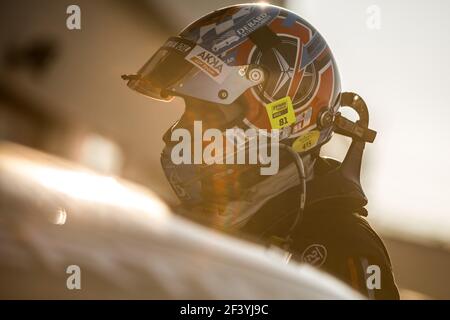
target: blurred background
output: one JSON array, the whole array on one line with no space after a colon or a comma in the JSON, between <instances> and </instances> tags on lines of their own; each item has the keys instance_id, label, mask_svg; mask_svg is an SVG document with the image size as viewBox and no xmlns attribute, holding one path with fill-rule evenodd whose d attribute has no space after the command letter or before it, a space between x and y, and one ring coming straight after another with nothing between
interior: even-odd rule
<instances>
[{"instance_id":1,"label":"blurred background","mask_svg":"<svg viewBox=\"0 0 450 320\"><path fill-rule=\"evenodd\" d=\"M159 166L159 155L163 145L162 134L183 112L183 102L177 99L171 104L157 103L128 89L119 76L137 71L168 37L177 33L190 22L215 9L240 2L225 0L147 0L125 1L116 0L76 1L54 0L17 0L0 2L0 140L12 141L72 160L105 174L119 176L149 187L171 204L176 199ZM334 52L340 70L344 90L357 92L365 99L371 112L371 127L378 131L377 141L366 148L362 182L369 200L369 220L383 237L390 252L397 281L405 298L450 298L450 213L447 199L450 194L450 153L448 149L450 134L449 116L450 52L450 2L443 0L419 1L394 0L282 0L269 2L293 10L314 25L323 35ZM350 141L336 135L321 154L343 159ZM81 30L69 30L66 26L67 8L74 3L81 9Z\"/></svg>"}]
</instances>

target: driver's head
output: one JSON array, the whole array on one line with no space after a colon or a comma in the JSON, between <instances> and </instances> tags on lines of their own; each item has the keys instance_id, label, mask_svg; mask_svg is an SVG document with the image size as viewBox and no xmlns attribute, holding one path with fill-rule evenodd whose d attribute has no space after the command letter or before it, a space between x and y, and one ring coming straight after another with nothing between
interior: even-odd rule
<instances>
[{"instance_id":1,"label":"driver's head","mask_svg":"<svg viewBox=\"0 0 450 320\"><path fill-rule=\"evenodd\" d=\"M165 133L166 146L162 154L161 163L168 179L181 201L183 207L208 215L217 215L218 224L235 226L243 223L268 200L298 183L295 170L291 170L292 159L279 151L280 170L276 175L261 176L258 163L230 164L223 159L223 163L199 163L194 161L195 152L180 154L186 161L181 163L173 159L174 149L184 133L190 133L191 146L199 146L195 139L204 147L218 138L204 139L195 135L196 125L201 124L201 130L216 129L222 134L222 147L226 148L226 130L234 128L264 130L269 135L277 129L279 133L279 143L292 147L303 159L307 168L312 168L320 146L330 139L332 132L332 120L340 105L340 78L333 56L326 42L313 26L294 13L276 6L255 4L245 4L232 6L212 12L189 25L177 36L169 38L166 42L134 76L129 76L129 87L154 99L170 101L173 96L183 97L186 105L184 115ZM248 146L250 139L244 136L243 144ZM307 170L310 179L312 170Z\"/></svg>"}]
</instances>

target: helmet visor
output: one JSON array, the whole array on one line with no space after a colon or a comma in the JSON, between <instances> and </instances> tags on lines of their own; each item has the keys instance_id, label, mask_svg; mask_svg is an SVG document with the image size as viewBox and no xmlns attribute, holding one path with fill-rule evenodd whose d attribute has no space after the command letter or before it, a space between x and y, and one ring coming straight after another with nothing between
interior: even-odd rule
<instances>
[{"instance_id":1,"label":"helmet visor","mask_svg":"<svg viewBox=\"0 0 450 320\"><path fill-rule=\"evenodd\" d=\"M187 61L185 57L192 49L195 45L188 41L177 37L173 37L168 40L149 60L138 72L135 76L129 77L128 86L133 89L141 93L157 100L170 101L172 98L171 94L167 92L167 88L176 83L186 75L194 66Z\"/></svg>"},{"instance_id":2,"label":"helmet visor","mask_svg":"<svg viewBox=\"0 0 450 320\"><path fill-rule=\"evenodd\" d=\"M139 71L137 75L124 77L129 81L127 86L145 95L157 100L170 101L173 96L190 97L219 104L232 104L245 90L264 82L264 72L259 69L251 69L248 65L238 66L231 66L225 63L221 58L190 41L179 37L171 37Z\"/></svg>"}]
</instances>

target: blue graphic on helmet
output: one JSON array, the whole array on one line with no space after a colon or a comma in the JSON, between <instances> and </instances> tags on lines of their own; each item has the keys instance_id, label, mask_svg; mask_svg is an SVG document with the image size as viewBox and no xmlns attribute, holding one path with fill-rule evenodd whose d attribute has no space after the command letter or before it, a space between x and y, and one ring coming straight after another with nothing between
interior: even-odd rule
<instances>
[{"instance_id":1,"label":"blue graphic on helmet","mask_svg":"<svg viewBox=\"0 0 450 320\"><path fill-rule=\"evenodd\" d=\"M181 32L181 36L196 43L205 49L219 56L226 51L238 45L247 39L247 36L259 28L272 22L280 13L280 9L276 7L271 7L253 6L251 7L243 7L233 13L221 16L220 21L215 21L214 14L209 15L200 20L200 26L190 26Z\"/></svg>"}]
</instances>

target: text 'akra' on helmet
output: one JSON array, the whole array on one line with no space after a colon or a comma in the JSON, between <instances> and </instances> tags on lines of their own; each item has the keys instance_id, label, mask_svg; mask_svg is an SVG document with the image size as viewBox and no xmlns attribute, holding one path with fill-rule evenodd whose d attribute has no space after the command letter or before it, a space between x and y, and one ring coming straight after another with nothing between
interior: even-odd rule
<instances>
[{"instance_id":1,"label":"text 'akra' on helmet","mask_svg":"<svg viewBox=\"0 0 450 320\"><path fill-rule=\"evenodd\" d=\"M127 78L129 87L154 99L170 101L173 96L180 96L186 101L186 112L173 128L187 126L188 120L207 120L217 111L213 126L224 129L232 127L280 130L280 144L289 145L302 156L315 150L330 139L332 132L332 119L340 105L340 79L333 56L326 42L316 29L295 13L276 6L256 4L243 4L229 7L215 11L197 20L182 31L178 36L169 38L166 42L140 70L138 74ZM194 178L195 172L189 173L164 164L166 175L182 202L192 202L206 196L200 182L196 191L186 186L185 181ZM236 199L231 195L227 195L228 199Z\"/></svg>"}]
</instances>

